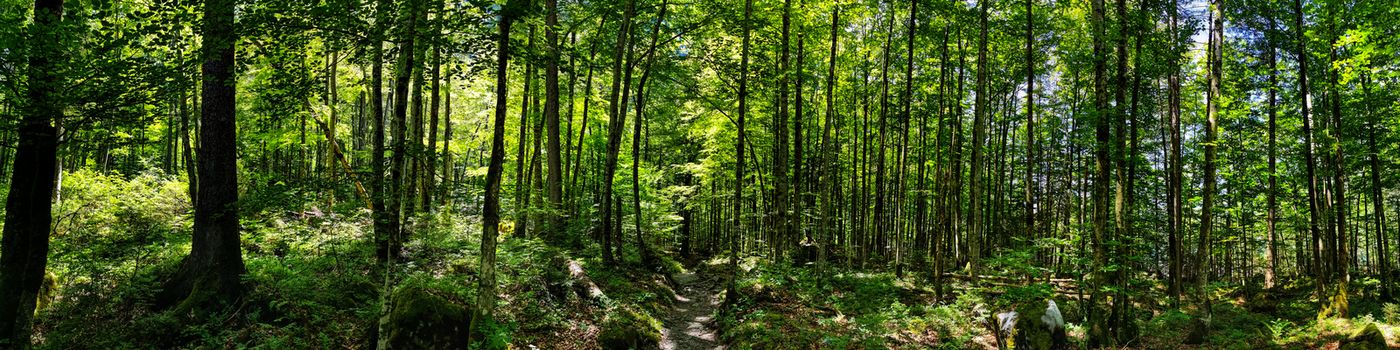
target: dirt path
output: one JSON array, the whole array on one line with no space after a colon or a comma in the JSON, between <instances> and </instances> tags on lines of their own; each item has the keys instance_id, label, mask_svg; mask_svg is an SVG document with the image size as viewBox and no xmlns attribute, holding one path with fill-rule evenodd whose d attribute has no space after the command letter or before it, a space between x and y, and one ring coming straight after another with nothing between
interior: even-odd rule
<instances>
[{"instance_id":1,"label":"dirt path","mask_svg":"<svg viewBox=\"0 0 1400 350\"><path fill-rule=\"evenodd\" d=\"M718 341L718 336L713 324L715 314L720 302L714 296L713 283L691 272L675 276L676 283L680 286L676 296L677 305L674 311L666 315L663 321L664 325L660 346L662 350L725 349Z\"/></svg>"}]
</instances>

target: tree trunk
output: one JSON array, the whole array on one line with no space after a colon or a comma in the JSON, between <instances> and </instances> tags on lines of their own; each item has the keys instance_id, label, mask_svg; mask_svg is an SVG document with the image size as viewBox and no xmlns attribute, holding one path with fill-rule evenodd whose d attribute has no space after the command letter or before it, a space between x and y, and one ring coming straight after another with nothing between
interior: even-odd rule
<instances>
[{"instance_id":1,"label":"tree trunk","mask_svg":"<svg viewBox=\"0 0 1400 350\"><path fill-rule=\"evenodd\" d=\"M1026 104L1025 108L1027 117L1026 126L1026 152L1025 203L1025 219L1026 229L1030 238L1040 234L1036 225L1036 193L1039 185L1036 181L1036 168L1039 164L1036 146L1035 101L1034 24L1034 0L1026 0L1026 71L1027 77Z\"/></svg>"},{"instance_id":2,"label":"tree trunk","mask_svg":"<svg viewBox=\"0 0 1400 350\"><path fill-rule=\"evenodd\" d=\"M989 5L986 0L979 0L980 14L980 31L978 49L976 98L973 132L971 165L969 187L969 200L970 228L968 232L969 272L970 276L979 276L981 239L985 230L981 205L981 173L984 161L983 148L985 133L985 124L989 114L988 98L987 53Z\"/></svg>"},{"instance_id":3,"label":"tree trunk","mask_svg":"<svg viewBox=\"0 0 1400 350\"><path fill-rule=\"evenodd\" d=\"M1169 254L1170 258L1169 267L1168 293L1175 303L1179 305L1183 284L1183 228L1182 181L1183 175L1181 138L1180 77L1180 54L1172 54L1169 59L1171 69L1168 75L1168 98L1170 126L1170 150L1168 160L1170 168L1168 182L1168 205L1169 215L1168 226ZM1174 33L1178 31L1178 0L1170 0L1170 31ZM1172 52L1179 52L1178 48Z\"/></svg>"},{"instance_id":4,"label":"tree trunk","mask_svg":"<svg viewBox=\"0 0 1400 350\"><path fill-rule=\"evenodd\" d=\"M1276 226L1278 220L1277 185L1277 127L1276 123L1277 109L1278 72L1276 54L1275 39L1271 36L1266 36L1267 46L1266 60L1269 67L1268 88L1268 170L1267 209L1266 227L1267 233L1267 261L1268 265L1265 271L1265 288L1274 288L1277 274L1278 259L1277 245L1278 237ZM1276 21L1270 6L1265 6L1265 15L1268 27L1266 35L1274 35L1276 30Z\"/></svg>"},{"instance_id":5,"label":"tree trunk","mask_svg":"<svg viewBox=\"0 0 1400 350\"><path fill-rule=\"evenodd\" d=\"M548 135L548 139L546 148L548 173L545 186L548 200L546 234L552 236L559 235L563 230L561 210L562 194L562 179L559 110L560 106L559 97L559 65L558 14L557 0L544 0L547 13L546 20L545 37L548 52L546 56L544 122Z\"/></svg>"},{"instance_id":6,"label":"tree trunk","mask_svg":"<svg viewBox=\"0 0 1400 350\"><path fill-rule=\"evenodd\" d=\"M230 0L209 0L204 4L202 84L203 88L201 116L200 151L198 158L199 186L194 218L191 251L157 299L161 304L172 305L178 301L181 312L196 308L229 306L242 296L241 276L245 270L240 248L236 154L237 135L235 117L235 45L237 37L234 31L234 2Z\"/></svg>"},{"instance_id":7,"label":"tree trunk","mask_svg":"<svg viewBox=\"0 0 1400 350\"><path fill-rule=\"evenodd\" d=\"M1312 267L1314 275L1315 289L1320 305L1324 306L1328 304L1324 291L1328 276L1326 270L1322 268L1322 259L1319 245L1320 233L1319 203L1318 199L1319 193L1314 153L1311 112L1311 99L1309 95L1308 78L1308 54L1306 50L1306 41L1302 0L1295 0L1294 6L1295 12L1295 32L1297 44L1297 52L1300 102L1304 143L1303 147L1308 194L1309 214L1309 229L1311 236Z\"/></svg>"},{"instance_id":8,"label":"tree trunk","mask_svg":"<svg viewBox=\"0 0 1400 350\"><path fill-rule=\"evenodd\" d=\"M1219 104L1223 54L1223 28L1224 0L1212 0L1210 7L1211 24L1207 65L1208 82L1207 93L1207 115L1205 128L1202 200L1201 223L1200 233L1198 237L1198 254L1196 258L1197 274L1197 290L1202 307L1207 326L1212 314L1210 295L1206 288L1210 275L1212 260L1211 237L1213 229L1213 216L1214 198L1216 194L1216 162Z\"/></svg>"},{"instance_id":9,"label":"tree trunk","mask_svg":"<svg viewBox=\"0 0 1400 350\"><path fill-rule=\"evenodd\" d=\"M1094 80L1095 148L1095 170L1093 194L1093 226L1092 237L1093 261L1089 286L1091 291L1090 299L1087 305L1090 328L1088 332L1090 347L1107 346L1107 336L1106 323L1098 305L1103 299L1099 288L1106 282L1104 270L1107 264L1107 254L1104 241L1110 233L1107 221L1109 216L1107 199L1109 190L1111 161L1108 154L1111 147L1110 132L1110 112L1107 100L1106 67L1107 55L1103 42L1105 37L1104 8L1104 0L1094 0L1092 8Z\"/></svg>"},{"instance_id":10,"label":"tree trunk","mask_svg":"<svg viewBox=\"0 0 1400 350\"><path fill-rule=\"evenodd\" d=\"M0 244L0 347L28 348L31 340L33 318L39 290L45 278L52 218L51 212L57 179L55 169L57 165L58 130L53 124L63 116L58 93L61 83L54 70L66 60L66 49L59 40L59 30L64 10L63 0L36 0L31 35L28 72L28 107L20 121L14 164L6 206L2 240ZM228 59L223 67L232 65L231 39L230 50L218 50L229 55L210 56L216 59ZM231 33L226 27L206 26L206 34L208 28L223 29L222 34ZM206 8L218 17L223 12Z\"/></svg>"},{"instance_id":11,"label":"tree trunk","mask_svg":"<svg viewBox=\"0 0 1400 350\"><path fill-rule=\"evenodd\" d=\"M376 254L379 264L384 265L389 261L389 238L397 225L392 213L385 205L385 185L384 181L385 163L384 159L385 147L385 132L383 82L383 44L382 37L387 11L377 7L371 52L372 58L371 99L370 106L373 123L371 166L372 176L372 200L374 227L374 237L376 244Z\"/></svg>"},{"instance_id":12,"label":"tree trunk","mask_svg":"<svg viewBox=\"0 0 1400 350\"><path fill-rule=\"evenodd\" d=\"M527 59L523 72L525 83L522 91L520 107L519 130L517 141L517 147L514 188L515 192L514 205L514 226L513 235L517 237L525 237L528 233L528 217L525 212L528 210L529 180L527 172L529 166L527 152L530 106L530 100L534 93L533 83L535 70L532 60ZM527 35L527 45L524 52L533 52L534 32L534 26L530 26Z\"/></svg>"},{"instance_id":13,"label":"tree trunk","mask_svg":"<svg viewBox=\"0 0 1400 350\"><path fill-rule=\"evenodd\" d=\"M731 273L725 296L725 306L735 306L738 300L737 287L739 275L739 261L740 237L744 231L743 219L742 214L745 162L744 150L745 140L745 121L747 113L747 96L748 70L750 43L750 35L752 24L753 0L745 0L744 16L742 25L743 29L738 94L737 137L735 143L736 159L733 216L732 224L734 229L729 240L730 259L729 266Z\"/></svg>"},{"instance_id":14,"label":"tree trunk","mask_svg":"<svg viewBox=\"0 0 1400 350\"><path fill-rule=\"evenodd\" d=\"M408 161L408 119L409 88L416 63L414 55L417 20L418 16L412 8L417 5L409 5L410 9L405 11L406 27L399 33L400 45L396 67L393 100L393 154L390 172L390 190L386 209L389 213L390 232L386 251L390 262L401 253L402 244L406 241L400 224L403 213L403 201L412 199L404 194L408 191L405 185L410 181L404 173L410 165Z\"/></svg>"},{"instance_id":15,"label":"tree trunk","mask_svg":"<svg viewBox=\"0 0 1400 350\"><path fill-rule=\"evenodd\" d=\"M522 4L518 1L508 1L501 10L501 19L498 25L498 54L496 68L495 102L492 133L490 160L488 164L484 197L482 208L481 249L479 266L481 267L476 306L479 316L472 319L469 331L474 331L479 321L490 318L494 309L496 294L496 270L495 265L498 227L500 218L500 194L505 153L504 136L506 124L509 86L508 82L510 49L510 33L511 25L518 13L523 12L528 3Z\"/></svg>"},{"instance_id":16,"label":"tree trunk","mask_svg":"<svg viewBox=\"0 0 1400 350\"><path fill-rule=\"evenodd\" d=\"M1390 262L1392 258L1385 229L1385 210L1383 185L1380 175L1382 166L1379 159L1380 151L1377 141L1377 129L1383 128L1378 114L1373 111L1368 113L1370 117L1367 129L1368 159L1370 167L1371 193L1374 227L1376 242L1379 273L1383 297L1392 297L1391 272ZM1370 86L1370 75L1363 75L1361 82L1363 89L1363 100L1368 111L1371 103Z\"/></svg>"},{"instance_id":17,"label":"tree trunk","mask_svg":"<svg viewBox=\"0 0 1400 350\"><path fill-rule=\"evenodd\" d=\"M633 206L639 256L643 266L651 266L653 261L646 244L640 201L639 164L641 157L642 126L646 122L643 113L645 108L646 86L655 59L654 55L667 10L668 1L663 0L658 11L657 18L654 24L651 41L644 56L646 60L636 90L637 90L633 125L632 168Z\"/></svg>"},{"instance_id":18,"label":"tree trunk","mask_svg":"<svg viewBox=\"0 0 1400 350\"><path fill-rule=\"evenodd\" d=\"M635 12L635 0L627 0L624 14L620 23L616 41L613 52L612 87L609 96L609 109L608 138L602 183L602 214L603 222L599 229L600 235L603 239L603 256L605 261L610 263L614 260L611 243L612 239L613 215L613 190L612 181L615 175L622 129L624 123L625 103L625 97L620 99L619 95L625 89L623 75L624 62L630 47L631 28L632 18ZM627 71L631 71L630 66Z\"/></svg>"}]
</instances>

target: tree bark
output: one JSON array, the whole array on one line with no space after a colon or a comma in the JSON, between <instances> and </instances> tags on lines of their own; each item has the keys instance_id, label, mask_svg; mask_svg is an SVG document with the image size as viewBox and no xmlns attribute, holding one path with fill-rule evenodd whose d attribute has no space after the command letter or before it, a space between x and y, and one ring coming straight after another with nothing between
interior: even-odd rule
<instances>
[{"instance_id":1,"label":"tree bark","mask_svg":"<svg viewBox=\"0 0 1400 350\"><path fill-rule=\"evenodd\" d=\"M983 148L985 133L985 124L989 114L988 95L987 53L989 5L987 0L979 0L980 14L980 31L978 48L976 100L973 130L972 151L969 187L969 198L970 230L968 231L969 273L974 276L978 275L980 260L980 242L983 236L984 228L981 198L982 192L981 173L984 161Z\"/></svg>"},{"instance_id":2,"label":"tree bark","mask_svg":"<svg viewBox=\"0 0 1400 350\"><path fill-rule=\"evenodd\" d=\"M547 163L548 173L545 186L548 200L546 234L553 236L562 233L563 228L561 211L562 207L562 180L559 108L559 63L558 16L559 10L556 0L544 0L547 13L546 19L545 38L548 51L546 55L544 122L547 130Z\"/></svg>"},{"instance_id":3,"label":"tree bark","mask_svg":"<svg viewBox=\"0 0 1400 350\"><path fill-rule=\"evenodd\" d=\"M57 177L55 170L57 165L58 129L53 125L63 117L58 95L61 83L55 69L67 59L65 48L59 40L59 27L63 20L64 4L63 0L35 0L27 76L29 104L19 124L18 137L5 212L5 222L0 240L0 347L28 348L31 340L33 317L40 287L45 278L49 245L49 233L52 222L51 212Z\"/></svg>"},{"instance_id":4,"label":"tree bark","mask_svg":"<svg viewBox=\"0 0 1400 350\"><path fill-rule=\"evenodd\" d=\"M505 153L504 136L506 125L509 87L508 83L510 48L510 30L515 17L528 6L528 0L523 4L519 1L508 1L501 11L501 19L498 25L495 101L490 158L487 171L484 198L482 207L481 252L479 265L481 269L478 287L476 307L479 315L473 318L469 330L474 331L481 320L490 318L495 307L496 271L495 265L498 227L500 218L500 194Z\"/></svg>"},{"instance_id":5,"label":"tree bark","mask_svg":"<svg viewBox=\"0 0 1400 350\"><path fill-rule=\"evenodd\" d=\"M739 275L739 261L740 237L744 231L743 219L742 215L745 162L744 149L746 133L745 126L745 121L747 114L747 97L748 69L753 6L753 0L745 0L743 21L742 25L743 29L738 94L737 137L735 143L736 160L733 214L732 225L734 229L729 240L729 247L730 253L729 266L731 273L725 296L725 306L735 306L739 297L737 293L737 286Z\"/></svg>"},{"instance_id":6,"label":"tree bark","mask_svg":"<svg viewBox=\"0 0 1400 350\"><path fill-rule=\"evenodd\" d=\"M1308 85L1308 53L1306 49L1306 41L1302 0L1295 0L1294 4L1295 16L1295 39L1297 43L1297 55L1299 74L1298 83L1304 141L1303 149L1307 181L1309 212L1309 229L1311 236L1312 267L1314 275L1315 289L1320 305L1327 305L1327 300L1323 292L1327 281L1327 271L1323 268L1320 247L1319 248L1320 230L1318 180L1317 181L1312 128L1310 91Z\"/></svg>"},{"instance_id":7,"label":"tree bark","mask_svg":"<svg viewBox=\"0 0 1400 350\"><path fill-rule=\"evenodd\" d=\"M612 182L615 175L625 112L625 97L619 98L620 93L625 90L623 74L624 65L630 44L632 18L635 12L635 0L626 0L624 13L619 25L616 41L613 52L612 87L609 96L609 109L608 138L602 183L602 224L599 228L600 235L603 239L603 256L605 261L609 263L613 262L612 242L613 210L613 189Z\"/></svg>"},{"instance_id":8,"label":"tree bark","mask_svg":"<svg viewBox=\"0 0 1400 350\"><path fill-rule=\"evenodd\" d=\"M240 246L236 154L237 138L235 114L235 44L238 38L234 30L234 0L209 0L204 3L202 83L202 99L200 140L201 144L198 160L199 183L198 198L195 208L191 251L157 299L166 305L173 305L179 297L178 308L181 312L197 308L228 306L240 299L243 292L240 278L245 272Z\"/></svg>"}]
</instances>

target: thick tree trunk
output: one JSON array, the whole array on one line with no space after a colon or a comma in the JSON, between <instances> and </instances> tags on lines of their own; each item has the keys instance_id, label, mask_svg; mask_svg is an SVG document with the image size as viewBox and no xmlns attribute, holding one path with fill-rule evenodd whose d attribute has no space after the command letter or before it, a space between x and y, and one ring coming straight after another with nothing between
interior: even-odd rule
<instances>
[{"instance_id":1,"label":"thick tree trunk","mask_svg":"<svg viewBox=\"0 0 1400 350\"><path fill-rule=\"evenodd\" d=\"M6 205L3 235L0 241L0 347L29 348L32 331L32 321L40 287L45 278L52 218L51 211L57 178L56 168L57 164L58 129L54 125L61 119L62 109L57 94L61 84L54 70L68 57L58 35L64 9L63 0L36 0L31 35L28 72L28 107L19 123L18 139ZM226 50L229 54L227 64L232 62L231 50Z\"/></svg>"},{"instance_id":2,"label":"thick tree trunk","mask_svg":"<svg viewBox=\"0 0 1400 350\"><path fill-rule=\"evenodd\" d=\"M1095 149L1095 174L1093 184L1093 229L1091 238L1093 254L1093 260L1089 285L1091 292L1090 299L1087 305L1090 328L1088 335L1091 347L1107 345L1107 326L1098 304L1104 299L1099 290L1106 281L1104 270L1107 266L1107 253L1104 241L1110 234L1107 220L1109 216L1108 201L1111 162L1109 151L1111 147L1110 130L1111 113L1107 100L1106 67L1107 55L1103 42L1105 37L1104 0L1094 0L1092 6L1094 81Z\"/></svg>"},{"instance_id":3,"label":"thick tree trunk","mask_svg":"<svg viewBox=\"0 0 1400 350\"><path fill-rule=\"evenodd\" d=\"M561 212L562 206L562 179L559 111L560 107L559 96L559 62L558 13L557 0L544 0L547 13L546 20L545 37L547 48L546 56L544 121L548 136L546 149L548 174L545 184L548 202L546 235L553 237L562 234L563 229Z\"/></svg>"},{"instance_id":4,"label":"thick tree trunk","mask_svg":"<svg viewBox=\"0 0 1400 350\"><path fill-rule=\"evenodd\" d=\"M1333 36L1329 51L1327 76L1329 80L1327 96L1330 100L1331 113L1332 157L1332 189L1334 202L1332 206L1334 213L1332 221L1335 230L1333 258L1336 277L1336 288L1329 297L1331 313L1335 317L1347 317L1349 313L1347 290L1350 280L1350 267L1353 262L1351 243L1352 239L1349 235L1346 189L1346 167L1343 146L1345 138L1342 112L1345 101L1338 88L1341 66L1334 64L1337 60L1337 48L1340 35L1335 23L1337 14L1335 9L1330 9L1328 18L1330 30ZM1327 312L1328 306L1319 311Z\"/></svg>"},{"instance_id":5,"label":"thick tree trunk","mask_svg":"<svg viewBox=\"0 0 1400 350\"><path fill-rule=\"evenodd\" d=\"M245 270L240 248L236 151L237 137L235 117L235 63L234 0L209 0L204 4L202 84L202 97L200 141L201 145L198 158L199 186L195 211L190 255L186 257L157 300L168 306L178 302L180 310L231 305L242 296L241 277Z\"/></svg>"}]
</instances>

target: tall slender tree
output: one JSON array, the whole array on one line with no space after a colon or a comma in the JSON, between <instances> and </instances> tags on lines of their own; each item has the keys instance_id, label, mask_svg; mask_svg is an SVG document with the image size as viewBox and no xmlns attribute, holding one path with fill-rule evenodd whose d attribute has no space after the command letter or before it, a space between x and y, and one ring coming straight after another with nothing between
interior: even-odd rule
<instances>
[{"instance_id":1,"label":"tall slender tree","mask_svg":"<svg viewBox=\"0 0 1400 350\"><path fill-rule=\"evenodd\" d=\"M743 28L738 92L737 135L735 146L736 158L733 215L732 224L734 228L733 233L729 239L730 260L729 265L731 272L730 280L727 287L725 302L727 306L735 305L739 299L737 288L739 273L738 261L739 257L739 237L744 232L743 217L743 200L745 161L744 147L746 134L745 121L747 115L748 79L748 69L753 7L753 0L745 0L742 28Z\"/></svg>"},{"instance_id":2,"label":"tall slender tree","mask_svg":"<svg viewBox=\"0 0 1400 350\"><path fill-rule=\"evenodd\" d=\"M979 273L981 246L984 236L985 226L983 214L981 173L984 165L984 153L985 125L989 117L990 109L988 101L990 97L988 77L988 27L990 1L979 0L980 14L980 32L978 45L975 107L973 125L971 166L969 178L969 223L970 229L967 234L969 276L975 281Z\"/></svg>"},{"instance_id":3,"label":"tall slender tree","mask_svg":"<svg viewBox=\"0 0 1400 350\"><path fill-rule=\"evenodd\" d=\"M1200 234L1198 236L1198 254L1196 258L1197 274L1197 291L1199 300L1203 306L1204 317L1208 321L1212 313L1211 302L1206 287L1211 271L1212 257L1212 240L1214 212L1214 198L1216 194L1216 168L1219 107L1223 54L1224 0L1212 0L1210 6L1211 19L1207 68L1207 112L1204 134L1204 155Z\"/></svg>"},{"instance_id":4,"label":"tall slender tree","mask_svg":"<svg viewBox=\"0 0 1400 350\"><path fill-rule=\"evenodd\" d=\"M501 8L497 31L497 52L495 98L490 157L487 170L485 190L482 206L481 248L480 261L481 273L478 281L477 302L478 317L473 317L469 329L474 331L481 320L491 317L494 310L496 294L496 270L495 265L498 227L500 220L500 194L505 153L504 133L506 125L509 86L508 82L510 50L510 32L512 23L528 4L528 0L513 0L508 2Z\"/></svg>"},{"instance_id":5,"label":"tall slender tree","mask_svg":"<svg viewBox=\"0 0 1400 350\"><path fill-rule=\"evenodd\" d=\"M1277 183L1278 174L1277 163L1277 125L1276 120L1277 112L1278 73L1276 53L1276 23L1271 6L1266 5L1264 8L1267 25L1267 30L1265 34L1266 48L1266 63L1269 67L1268 88L1268 175L1266 233L1267 243L1267 261L1268 265L1265 271L1265 288L1274 288L1277 273L1277 268L1279 261L1277 248L1278 234L1275 229L1278 220Z\"/></svg>"},{"instance_id":6,"label":"tall slender tree","mask_svg":"<svg viewBox=\"0 0 1400 350\"><path fill-rule=\"evenodd\" d=\"M613 52L612 79L612 87L609 96L609 117L606 156L602 181L602 224L599 228L599 235L603 240L603 256L605 261L613 262L612 244L613 210L613 189L612 182L616 172L617 160L626 110L625 104L626 97L619 97L626 88L623 69L630 46L632 18L635 12L635 0L626 0L625 9L621 19ZM630 76L630 65L627 71Z\"/></svg>"},{"instance_id":7,"label":"tall slender tree","mask_svg":"<svg viewBox=\"0 0 1400 350\"><path fill-rule=\"evenodd\" d=\"M1320 231L1318 180L1316 174L1316 164L1314 156L1315 147L1313 140L1310 91L1308 85L1308 63L1309 59L1306 47L1307 39L1305 33L1304 11L1302 0L1294 0L1295 20L1294 30L1297 49L1299 102L1302 120L1302 129L1304 140L1303 150L1308 193L1309 231L1311 235L1311 255L1313 259L1311 266L1313 270L1315 283L1315 291L1321 305L1327 305L1324 292L1328 274L1323 267L1321 253L1319 245Z\"/></svg>"}]
</instances>

